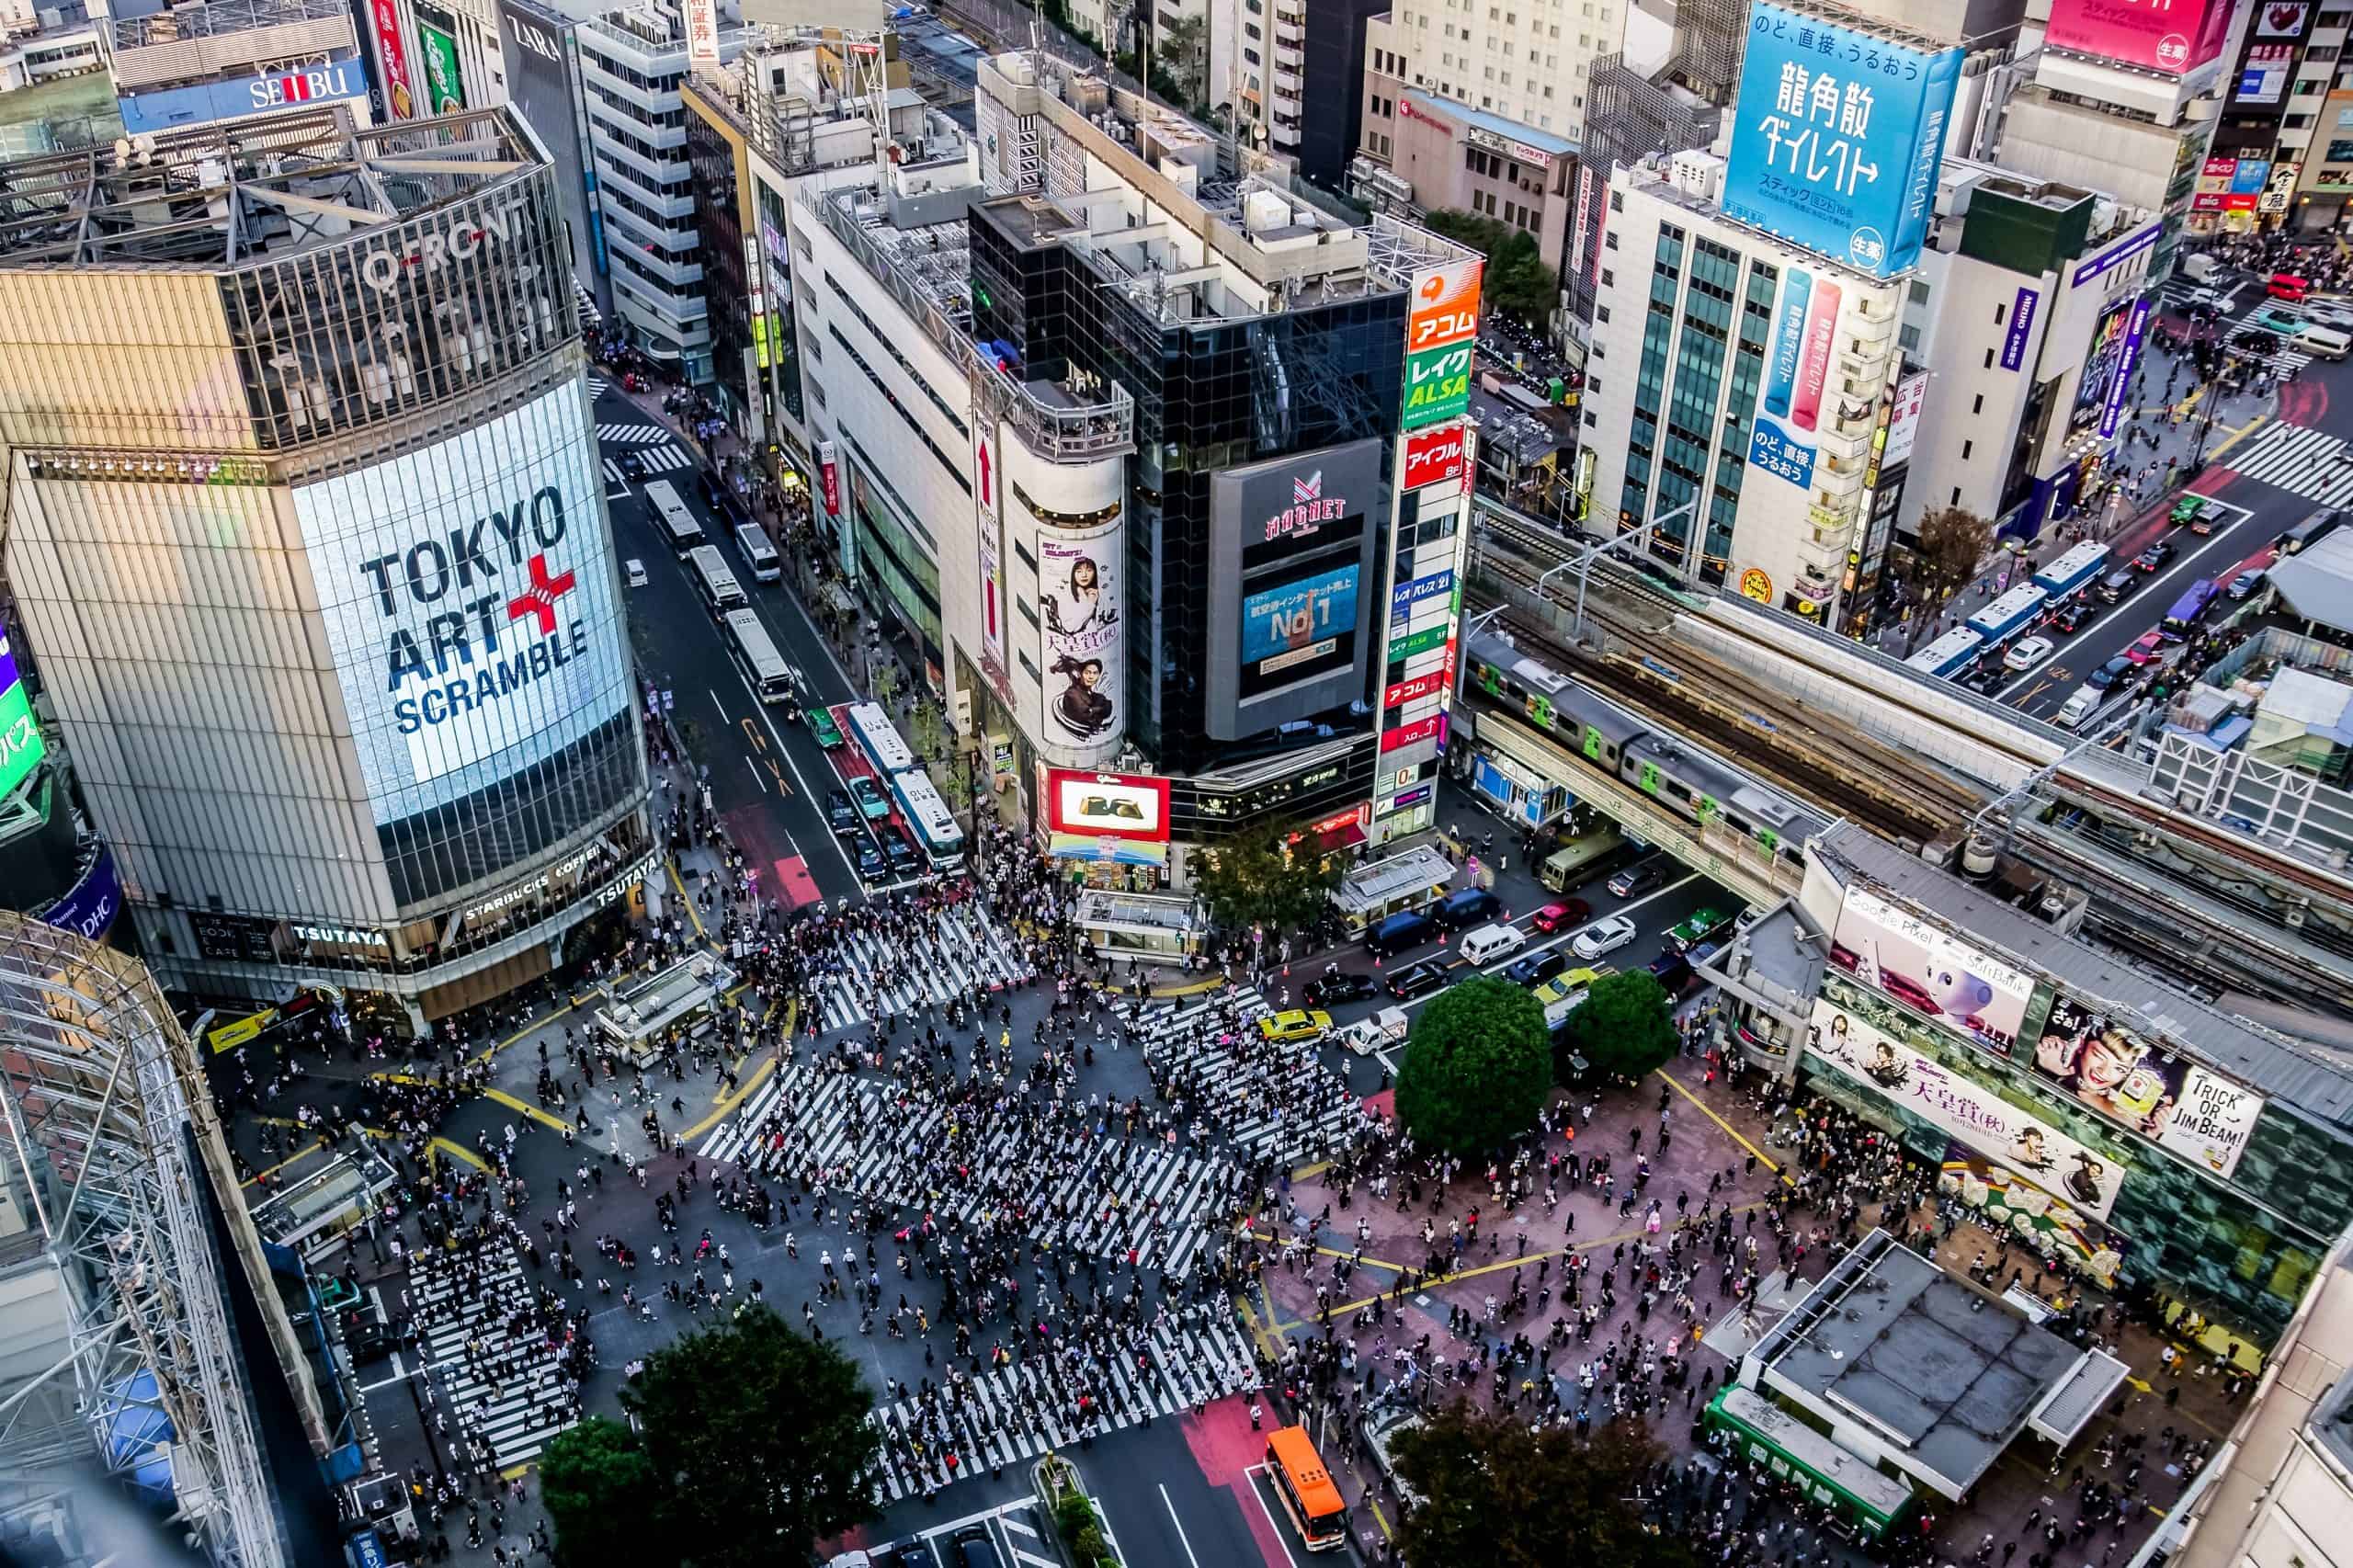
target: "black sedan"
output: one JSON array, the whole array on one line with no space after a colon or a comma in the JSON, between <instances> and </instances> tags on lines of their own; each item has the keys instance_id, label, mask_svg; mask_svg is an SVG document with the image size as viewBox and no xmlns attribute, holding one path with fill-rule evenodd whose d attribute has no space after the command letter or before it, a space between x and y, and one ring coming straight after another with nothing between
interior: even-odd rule
<instances>
[{"instance_id":1,"label":"black sedan","mask_svg":"<svg viewBox=\"0 0 2353 1568\"><path fill-rule=\"evenodd\" d=\"M1388 971L1387 986L1391 994L1401 1001L1442 988L1449 983L1449 965L1434 960L1424 960Z\"/></svg>"},{"instance_id":2,"label":"black sedan","mask_svg":"<svg viewBox=\"0 0 2353 1568\"><path fill-rule=\"evenodd\" d=\"M851 847L858 875L861 880L870 882L878 882L886 876L887 868L883 855L870 835L860 832L852 842Z\"/></svg>"},{"instance_id":3,"label":"black sedan","mask_svg":"<svg viewBox=\"0 0 2353 1568\"><path fill-rule=\"evenodd\" d=\"M2152 543L2136 556L2131 562L2134 568L2145 573L2154 573L2173 558L2176 550L2169 541L2160 540Z\"/></svg>"},{"instance_id":4,"label":"black sedan","mask_svg":"<svg viewBox=\"0 0 2353 1568\"><path fill-rule=\"evenodd\" d=\"M627 480L642 481L648 477L650 470L642 456L634 450L625 450L619 454L615 460L619 470Z\"/></svg>"},{"instance_id":5,"label":"black sedan","mask_svg":"<svg viewBox=\"0 0 2353 1568\"><path fill-rule=\"evenodd\" d=\"M861 817L858 808L846 790L837 788L829 790L825 804L826 818L833 832L845 836L858 834L861 824Z\"/></svg>"},{"instance_id":6,"label":"black sedan","mask_svg":"<svg viewBox=\"0 0 2353 1568\"><path fill-rule=\"evenodd\" d=\"M1355 972L1336 972L1312 981L1305 988L1306 1006L1312 1008L1329 1008L1338 1004L1373 997L1380 994L1381 986L1373 975Z\"/></svg>"},{"instance_id":7,"label":"black sedan","mask_svg":"<svg viewBox=\"0 0 2353 1568\"><path fill-rule=\"evenodd\" d=\"M1525 987L1533 987L1555 976L1566 967L1567 955L1562 949L1552 949L1525 955L1513 960L1504 971L1504 978L1514 984Z\"/></svg>"},{"instance_id":8,"label":"black sedan","mask_svg":"<svg viewBox=\"0 0 2353 1568\"><path fill-rule=\"evenodd\" d=\"M2131 673L2134 666L2127 656L2119 654L2086 675L2085 683L2099 690L2107 690L2120 678Z\"/></svg>"}]
</instances>

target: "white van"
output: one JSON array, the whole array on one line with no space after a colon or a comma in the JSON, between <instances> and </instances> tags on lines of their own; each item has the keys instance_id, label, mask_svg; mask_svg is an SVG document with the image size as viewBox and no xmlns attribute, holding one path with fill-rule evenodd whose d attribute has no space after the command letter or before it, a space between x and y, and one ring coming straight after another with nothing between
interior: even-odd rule
<instances>
[{"instance_id":1,"label":"white van","mask_svg":"<svg viewBox=\"0 0 2353 1568\"><path fill-rule=\"evenodd\" d=\"M1525 943L1525 934L1511 926L1492 924L1473 929L1460 939L1459 950L1463 960L1474 967L1481 967L1518 951Z\"/></svg>"},{"instance_id":2,"label":"white van","mask_svg":"<svg viewBox=\"0 0 2353 1568\"><path fill-rule=\"evenodd\" d=\"M2218 258L2208 253L2196 253L2183 259L2180 269L2190 280L2201 284L2209 281L2221 267Z\"/></svg>"},{"instance_id":3,"label":"white van","mask_svg":"<svg viewBox=\"0 0 2353 1568\"><path fill-rule=\"evenodd\" d=\"M2069 697L2053 718L2053 722L2062 728L2074 729L2097 707L2105 694L2097 688L2087 684L2079 686Z\"/></svg>"},{"instance_id":4,"label":"white van","mask_svg":"<svg viewBox=\"0 0 2353 1568\"><path fill-rule=\"evenodd\" d=\"M2290 340L2292 347L2315 358L2332 361L2343 361L2353 350L2353 335L2336 328L2307 323L2297 330Z\"/></svg>"},{"instance_id":5,"label":"white van","mask_svg":"<svg viewBox=\"0 0 2353 1568\"><path fill-rule=\"evenodd\" d=\"M734 529L735 540L756 583L779 582L781 574L779 556L769 540L764 527L756 522L745 522Z\"/></svg>"}]
</instances>

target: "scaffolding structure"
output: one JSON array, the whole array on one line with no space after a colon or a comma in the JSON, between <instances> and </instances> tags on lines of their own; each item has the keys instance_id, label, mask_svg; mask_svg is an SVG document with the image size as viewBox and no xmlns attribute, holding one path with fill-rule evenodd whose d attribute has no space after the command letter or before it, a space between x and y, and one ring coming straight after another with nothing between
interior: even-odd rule
<instances>
[{"instance_id":1,"label":"scaffolding structure","mask_svg":"<svg viewBox=\"0 0 2353 1568\"><path fill-rule=\"evenodd\" d=\"M47 1248L69 1285L70 1350L63 1360L0 1403L2 1420L35 1390L70 1377L78 1410L89 1426L97 1467L119 1479L168 1458L177 1522L219 1568L283 1568L290 1555L273 1499L230 1319L229 1269L247 1269L282 1364L300 1364L291 1328L268 1285L259 1244L230 1168L227 1146L188 1041L144 966L132 958L26 916L0 910L0 1102L8 1157L18 1164ZM198 1184L210 1182L223 1199L233 1254L216 1249ZM324 1446L324 1426L307 1376L291 1379L314 1445ZM169 1444L159 1450L157 1415L169 1422ZM0 1427L0 1465L7 1462L5 1426Z\"/></svg>"}]
</instances>

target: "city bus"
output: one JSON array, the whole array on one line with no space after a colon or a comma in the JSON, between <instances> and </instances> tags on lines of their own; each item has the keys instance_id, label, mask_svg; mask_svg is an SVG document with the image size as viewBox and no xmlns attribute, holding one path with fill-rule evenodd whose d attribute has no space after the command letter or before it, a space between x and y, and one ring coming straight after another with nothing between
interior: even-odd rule
<instances>
[{"instance_id":1,"label":"city bus","mask_svg":"<svg viewBox=\"0 0 2353 1568\"><path fill-rule=\"evenodd\" d=\"M715 615L746 606L746 597L721 552L714 546L701 545L688 551L687 557L691 574L708 608Z\"/></svg>"},{"instance_id":2,"label":"city bus","mask_svg":"<svg viewBox=\"0 0 2353 1568\"><path fill-rule=\"evenodd\" d=\"M2200 578L2177 600L2160 624L2160 634L2165 641L2177 642L2185 640L2214 601L2219 588L2212 579Z\"/></svg>"},{"instance_id":3,"label":"city bus","mask_svg":"<svg viewBox=\"0 0 2353 1568\"><path fill-rule=\"evenodd\" d=\"M1932 677L1949 677L1965 670L1977 657L1985 642L1981 633L1965 626L1953 630L1913 654L1907 662L1909 667Z\"/></svg>"},{"instance_id":4,"label":"city bus","mask_svg":"<svg viewBox=\"0 0 2353 1568\"><path fill-rule=\"evenodd\" d=\"M1266 1447L1266 1467L1268 1479L1304 1545L1310 1551L1339 1549L1349 1540L1345 1502L1303 1426L1294 1426L1279 1429L1268 1437Z\"/></svg>"},{"instance_id":5,"label":"city bus","mask_svg":"<svg viewBox=\"0 0 2353 1568\"><path fill-rule=\"evenodd\" d=\"M2032 582L2047 590L2052 601L2057 601L2096 578L2106 566L2110 553L2108 545L2085 540L2072 547L2034 574Z\"/></svg>"},{"instance_id":6,"label":"city bus","mask_svg":"<svg viewBox=\"0 0 2353 1568\"><path fill-rule=\"evenodd\" d=\"M1989 649L1997 647L2033 623L2050 597L2049 589L2029 582L2009 589L1967 620L1966 625L1981 636Z\"/></svg>"},{"instance_id":7,"label":"city bus","mask_svg":"<svg viewBox=\"0 0 2353 1568\"><path fill-rule=\"evenodd\" d=\"M961 868L965 858L965 835L930 778L918 768L890 776L891 790L917 844L934 869L947 873Z\"/></svg>"},{"instance_id":8,"label":"city bus","mask_svg":"<svg viewBox=\"0 0 2353 1568\"><path fill-rule=\"evenodd\" d=\"M673 551L681 553L704 542L704 534L700 524L667 480L646 481L642 486L642 494L654 514L657 525Z\"/></svg>"},{"instance_id":9,"label":"city bus","mask_svg":"<svg viewBox=\"0 0 2353 1568\"><path fill-rule=\"evenodd\" d=\"M722 617L731 655L762 702L773 704L791 700L796 692L795 675L755 611L745 608L729 610Z\"/></svg>"},{"instance_id":10,"label":"city bus","mask_svg":"<svg viewBox=\"0 0 2353 1568\"><path fill-rule=\"evenodd\" d=\"M884 779L915 767L914 756L880 705L870 701L852 704L845 710L850 733L871 766Z\"/></svg>"}]
</instances>

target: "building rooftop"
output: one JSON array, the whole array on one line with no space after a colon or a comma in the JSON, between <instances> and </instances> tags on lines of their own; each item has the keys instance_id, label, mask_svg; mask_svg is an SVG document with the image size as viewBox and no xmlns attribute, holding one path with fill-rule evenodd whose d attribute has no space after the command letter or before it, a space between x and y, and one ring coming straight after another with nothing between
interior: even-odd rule
<instances>
[{"instance_id":1,"label":"building rooftop","mask_svg":"<svg viewBox=\"0 0 2353 1568\"><path fill-rule=\"evenodd\" d=\"M1403 96L1419 106L1502 139L1526 145L1550 157L1574 156L1580 152L1577 141L1485 110L1474 108L1461 101L1418 89L1408 89Z\"/></svg>"},{"instance_id":2,"label":"building rooftop","mask_svg":"<svg viewBox=\"0 0 2353 1568\"><path fill-rule=\"evenodd\" d=\"M1748 1360L1776 1383L1864 1426L1906 1456L1908 1468L1952 1497L1974 1485L2085 1354L2016 1308L1966 1286L1884 1232L1875 1230L1833 1266L1823 1280L1752 1348Z\"/></svg>"},{"instance_id":3,"label":"building rooftop","mask_svg":"<svg viewBox=\"0 0 2353 1568\"><path fill-rule=\"evenodd\" d=\"M2316 622L2340 631L2353 631L2353 527L2340 527L2301 551L2275 562L2268 570L2268 582L2277 588L2287 608L2297 618Z\"/></svg>"},{"instance_id":4,"label":"building rooftop","mask_svg":"<svg viewBox=\"0 0 2353 1568\"><path fill-rule=\"evenodd\" d=\"M253 120L195 126L130 142L0 164L0 267L222 267L342 242L361 230L401 222L541 165L542 154L517 116L503 107L358 131L346 109L336 107Z\"/></svg>"},{"instance_id":5,"label":"building rooftop","mask_svg":"<svg viewBox=\"0 0 2353 1568\"><path fill-rule=\"evenodd\" d=\"M2071 995L2094 1007L2126 1016L2269 1097L2322 1121L2353 1128L2353 1056L2256 1027L2183 995L2178 987L2130 967L1857 825L1842 824L1813 842L1819 856L1933 916L1996 957L2047 975Z\"/></svg>"}]
</instances>

